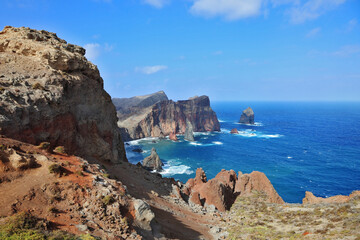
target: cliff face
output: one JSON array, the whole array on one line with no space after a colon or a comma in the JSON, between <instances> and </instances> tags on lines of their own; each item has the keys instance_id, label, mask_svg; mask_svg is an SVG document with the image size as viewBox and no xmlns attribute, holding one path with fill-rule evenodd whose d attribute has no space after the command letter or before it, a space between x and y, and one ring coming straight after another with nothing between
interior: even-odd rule
<instances>
[{"instance_id":1,"label":"cliff face","mask_svg":"<svg viewBox=\"0 0 360 240\"><path fill-rule=\"evenodd\" d=\"M117 162L126 160L123 143L116 125L116 112L110 97L103 89L103 81L96 66L91 63L84 56L86 49L70 44L59 38L53 33L22 28L5 27L0 34L0 133L9 137L33 144L38 144L45 141L50 142L52 147L59 146L65 146L67 152L73 154L95 160L106 160Z\"/></svg>"},{"instance_id":2,"label":"cliff face","mask_svg":"<svg viewBox=\"0 0 360 240\"><path fill-rule=\"evenodd\" d=\"M124 130L127 139L137 139L147 137L158 137L170 135L172 133L184 134L187 126L187 120L191 124L194 132L216 131L220 131L220 125L215 112L210 108L210 99L206 96L202 96L176 102L171 100L158 102L153 106L143 110L142 112L135 114L122 121L118 121L118 126Z\"/></svg>"}]
</instances>

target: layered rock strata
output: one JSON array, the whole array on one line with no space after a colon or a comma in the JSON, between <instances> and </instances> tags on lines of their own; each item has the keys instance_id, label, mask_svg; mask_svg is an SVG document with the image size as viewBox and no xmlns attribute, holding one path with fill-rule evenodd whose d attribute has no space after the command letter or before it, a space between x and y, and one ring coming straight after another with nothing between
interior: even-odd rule
<instances>
[{"instance_id":1,"label":"layered rock strata","mask_svg":"<svg viewBox=\"0 0 360 240\"><path fill-rule=\"evenodd\" d=\"M184 134L187 127L187 122L188 120L194 132L220 131L220 125L215 112L210 108L210 99L206 96L201 96L186 100L175 102L171 100L160 101L149 107L141 108L136 106L136 111L131 111L131 113L122 114L122 113L118 111L118 115L119 119L118 124L121 130L123 138L126 140L138 139L148 137L155 137L168 136L171 134Z\"/></svg>"},{"instance_id":2,"label":"layered rock strata","mask_svg":"<svg viewBox=\"0 0 360 240\"><path fill-rule=\"evenodd\" d=\"M112 103L110 96L103 90L103 81L96 66L85 58L85 49L62 40L54 33L23 28L5 27L0 33L0 134L32 144L38 144L45 141L50 143L52 148L56 146L64 146L68 153L84 157L90 160L97 160L118 162L126 160L124 147L116 124L117 120L115 108Z\"/></svg>"}]
</instances>

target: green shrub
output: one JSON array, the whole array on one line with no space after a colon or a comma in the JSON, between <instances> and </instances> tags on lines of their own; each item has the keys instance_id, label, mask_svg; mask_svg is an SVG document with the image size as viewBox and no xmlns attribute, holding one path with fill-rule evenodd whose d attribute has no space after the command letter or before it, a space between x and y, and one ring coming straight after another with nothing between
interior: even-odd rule
<instances>
[{"instance_id":1,"label":"green shrub","mask_svg":"<svg viewBox=\"0 0 360 240\"><path fill-rule=\"evenodd\" d=\"M51 206L53 207L49 207L48 211L51 213L56 213L58 211L55 207Z\"/></svg>"},{"instance_id":2,"label":"green shrub","mask_svg":"<svg viewBox=\"0 0 360 240\"><path fill-rule=\"evenodd\" d=\"M80 170L76 171L75 173L80 176L84 176L84 173Z\"/></svg>"},{"instance_id":3,"label":"green shrub","mask_svg":"<svg viewBox=\"0 0 360 240\"><path fill-rule=\"evenodd\" d=\"M50 145L50 143L48 142L41 142L38 147L40 149L44 149L45 150L49 149Z\"/></svg>"},{"instance_id":4,"label":"green shrub","mask_svg":"<svg viewBox=\"0 0 360 240\"><path fill-rule=\"evenodd\" d=\"M32 88L35 90L44 90L44 88L40 83L36 83L32 85Z\"/></svg>"},{"instance_id":5,"label":"green shrub","mask_svg":"<svg viewBox=\"0 0 360 240\"><path fill-rule=\"evenodd\" d=\"M63 168L58 164L54 164L56 163L52 164L51 164L48 169L49 169L50 174L51 173L58 174L61 176L63 172Z\"/></svg>"},{"instance_id":6,"label":"green shrub","mask_svg":"<svg viewBox=\"0 0 360 240\"><path fill-rule=\"evenodd\" d=\"M0 92L3 92L5 89L6 88L0 87Z\"/></svg>"},{"instance_id":7,"label":"green shrub","mask_svg":"<svg viewBox=\"0 0 360 240\"><path fill-rule=\"evenodd\" d=\"M58 146L53 150L55 153L66 154L65 149L65 147L63 146Z\"/></svg>"},{"instance_id":8,"label":"green shrub","mask_svg":"<svg viewBox=\"0 0 360 240\"><path fill-rule=\"evenodd\" d=\"M111 196L113 195L108 195L102 198L102 203L105 205L109 205L115 202L115 199Z\"/></svg>"},{"instance_id":9,"label":"green shrub","mask_svg":"<svg viewBox=\"0 0 360 240\"><path fill-rule=\"evenodd\" d=\"M109 178L110 176L110 174L106 173L104 173L101 175L105 178Z\"/></svg>"}]
</instances>

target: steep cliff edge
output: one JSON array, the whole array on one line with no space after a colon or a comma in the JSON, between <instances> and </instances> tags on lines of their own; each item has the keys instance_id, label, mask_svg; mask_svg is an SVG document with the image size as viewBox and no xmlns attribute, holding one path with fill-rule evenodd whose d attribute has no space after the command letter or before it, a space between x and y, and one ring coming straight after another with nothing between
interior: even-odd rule
<instances>
[{"instance_id":1,"label":"steep cliff edge","mask_svg":"<svg viewBox=\"0 0 360 240\"><path fill-rule=\"evenodd\" d=\"M125 150L116 124L117 120L115 108L111 102L111 97L103 90L103 81L96 66L85 59L85 49L75 45L69 44L64 40L58 38L56 34L45 31L40 31L24 28L5 27L0 33L0 134L19 140L33 144L38 144L45 141L50 143L52 148L60 145L65 147L68 153L94 160L106 160L115 162L126 161Z\"/></svg>"},{"instance_id":2,"label":"steep cliff edge","mask_svg":"<svg viewBox=\"0 0 360 240\"><path fill-rule=\"evenodd\" d=\"M182 100L175 102L171 100L160 101L152 106L140 109L125 116L121 115L119 118L118 126L122 129L122 135L126 140L137 139L147 137L156 137L167 136L172 133L179 134L184 134L187 126L187 121L189 121L192 126L194 132L216 131L220 131L220 125L215 112L211 109L209 97L205 96L201 96L199 97L195 97L188 100Z\"/></svg>"}]
</instances>

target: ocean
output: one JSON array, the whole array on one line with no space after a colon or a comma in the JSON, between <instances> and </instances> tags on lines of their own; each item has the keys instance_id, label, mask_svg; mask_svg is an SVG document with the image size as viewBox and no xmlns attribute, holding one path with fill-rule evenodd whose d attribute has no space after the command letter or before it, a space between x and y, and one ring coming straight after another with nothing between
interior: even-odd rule
<instances>
[{"instance_id":1,"label":"ocean","mask_svg":"<svg viewBox=\"0 0 360 240\"><path fill-rule=\"evenodd\" d=\"M212 102L211 106L216 113L221 125L221 132L201 133L195 133L195 142L185 142L182 136L178 136L179 141L175 142L165 139L150 138L132 141L126 144L127 157L131 163L136 164L151 153L151 148L155 147L161 159L165 163L164 170L161 174L165 177L172 177L183 182L194 177L197 168L202 167L210 180L222 169L240 171L245 174L254 171L260 171L265 173L279 194L288 203L301 203L306 191L312 191L316 196L325 197L341 194L348 195L354 190L360 190L360 103L340 102L293 102L289 103L281 102ZM256 124L252 126L237 123L243 110L250 106L254 111ZM240 134L230 134L231 128L237 128ZM138 153L131 151L137 148L143 149L144 153Z\"/></svg>"}]
</instances>

